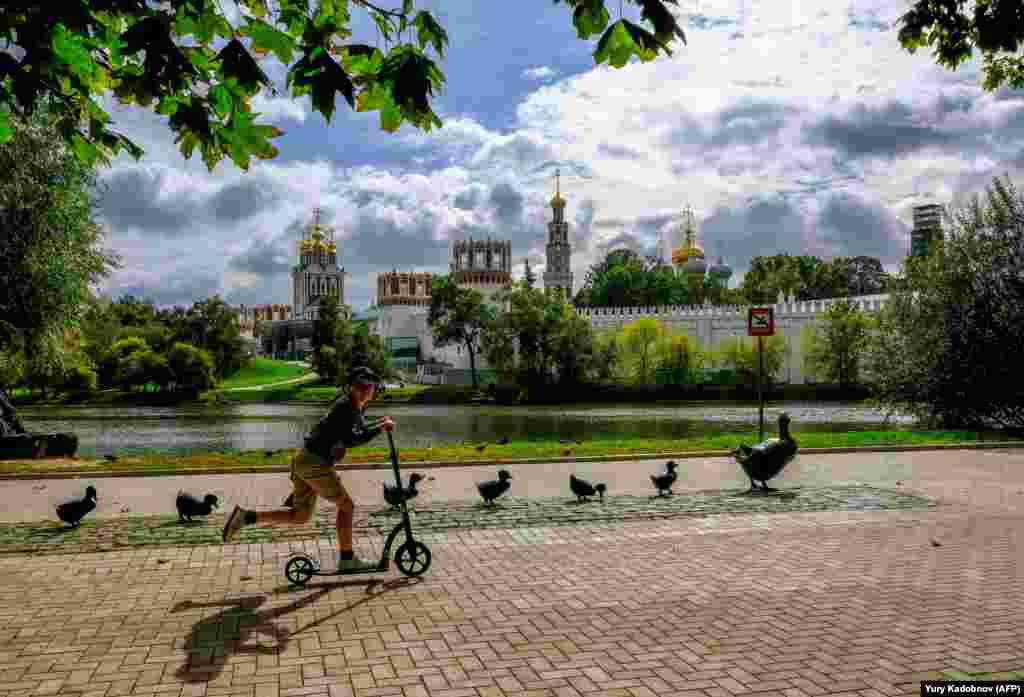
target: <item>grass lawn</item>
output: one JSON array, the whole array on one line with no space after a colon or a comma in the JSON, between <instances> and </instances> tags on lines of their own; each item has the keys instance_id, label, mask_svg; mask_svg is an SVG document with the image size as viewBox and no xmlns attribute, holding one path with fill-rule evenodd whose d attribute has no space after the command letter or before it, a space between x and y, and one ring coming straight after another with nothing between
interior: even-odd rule
<instances>
[{"instance_id":1,"label":"grass lawn","mask_svg":"<svg viewBox=\"0 0 1024 697\"><path fill-rule=\"evenodd\" d=\"M312 372L309 368L284 361L265 358L254 358L251 363L225 379L219 389L227 389L270 384L284 381L304 376Z\"/></svg>"},{"instance_id":2,"label":"grass lawn","mask_svg":"<svg viewBox=\"0 0 1024 697\"><path fill-rule=\"evenodd\" d=\"M310 402L328 402L334 399L339 388L331 385L294 384L254 391L219 392L216 398L230 402L278 402L287 401ZM388 388L384 394L377 397L374 403L418 403L423 396L437 391L441 388L415 385L402 388ZM468 403L470 399L468 388L453 388L456 390L468 393L463 402ZM456 400L451 403L461 403Z\"/></svg>"},{"instance_id":3,"label":"grass lawn","mask_svg":"<svg viewBox=\"0 0 1024 697\"><path fill-rule=\"evenodd\" d=\"M556 458L568 456L590 456L671 453L732 450L739 442L754 443L758 438L755 430L736 433L676 440L601 438L564 444L554 440L523 440L501 445L491 442L481 451L477 449L483 443L445 444L430 448L402 448L399 455L404 462L429 461L455 462L481 460L496 464L524 458ZM212 452L185 454L173 454L156 452L119 457L115 462L90 458L29 461L0 461L0 473L22 473L68 471L151 471L258 470L287 464L295 450ZM945 444L1001 440L1019 440L1000 433L965 431L866 431L831 433L801 433L795 430L794 435L802 448L852 447L878 445ZM349 451L344 462L348 464L389 462L387 448L376 445L358 447Z\"/></svg>"}]
</instances>

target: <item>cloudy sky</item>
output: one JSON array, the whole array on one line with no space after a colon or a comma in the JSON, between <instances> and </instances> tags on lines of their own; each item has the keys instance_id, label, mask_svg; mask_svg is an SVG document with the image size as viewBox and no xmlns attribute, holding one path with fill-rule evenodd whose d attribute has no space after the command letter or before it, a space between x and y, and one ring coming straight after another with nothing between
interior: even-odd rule
<instances>
[{"instance_id":1,"label":"cloudy sky","mask_svg":"<svg viewBox=\"0 0 1024 697\"><path fill-rule=\"evenodd\" d=\"M924 202L955 203L987 186L996 175L1019 176L1024 157L1024 91L982 92L976 62L955 73L936 67L927 50L911 56L898 46L896 22L911 0L682 0L676 11L689 39L669 57L616 69L594 66L595 42L577 39L568 7L543 0L503 3L468 0L415 0L437 16L452 40L442 66L448 78L447 92L433 103L445 126L428 134L405 125L396 135L380 131L377 114L354 114L342 100L330 126L304 102L268 97L255 105L287 134L275 141L282 154L243 173L226 160L210 173L197 156L184 161L161 118L120 107L112 108L118 126L147 149L140 163L125 157L106 170L102 215L125 265L103 287L114 298L128 292L164 304L189 304L218 292L232 304L288 303L298 235L315 205L323 208L339 239L339 262L349 274L345 301L358 311L372 303L377 274L390 269L446 272L449 240L469 237L511 240L515 275L521 276L525 257L541 272L555 168L561 166L577 291L587 270L613 244L648 253L675 235L677 216L688 203L697 214L699 238L711 258L720 254L736 271L734 286L756 254L873 255L894 272L908 252L911 206ZM373 30L361 19L354 39L373 42ZM268 71L283 83L284 69L271 65ZM624 16L636 20L638 9L624 4Z\"/></svg>"}]
</instances>

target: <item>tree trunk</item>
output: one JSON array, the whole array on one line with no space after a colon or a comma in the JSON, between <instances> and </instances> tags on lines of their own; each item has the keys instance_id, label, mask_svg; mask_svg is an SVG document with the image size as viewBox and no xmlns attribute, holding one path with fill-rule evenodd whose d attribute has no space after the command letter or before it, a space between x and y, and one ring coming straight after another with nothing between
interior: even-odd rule
<instances>
[{"instance_id":1,"label":"tree trunk","mask_svg":"<svg viewBox=\"0 0 1024 697\"><path fill-rule=\"evenodd\" d=\"M17 416L16 411L13 405L9 400L5 389L0 385L0 435L26 434L26 431Z\"/></svg>"},{"instance_id":2,"label":"tree trunk","mask_svg":"<svg viewBox=\"0 0 1024 697\"><path fill-rule=\"evenodd\" d=\"M475 353L472 346L472 341L467 340L466 345L470 360L471 374L474 389L478 389L478 383L475 362Z\"/></svg>"}]
</instances>

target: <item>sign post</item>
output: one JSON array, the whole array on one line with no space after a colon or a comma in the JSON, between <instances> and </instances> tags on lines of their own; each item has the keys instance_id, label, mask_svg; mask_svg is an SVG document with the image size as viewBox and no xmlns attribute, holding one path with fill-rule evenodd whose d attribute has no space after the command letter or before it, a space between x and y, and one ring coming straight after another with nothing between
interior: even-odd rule
<instances>
[{"instance_id":1,"label":"sign post","mask_svg":"<svg viewBox=\"0 0 1024 697\"><path fill-rule=\"evenodd\" d=\"M758 340L759 363L758 384L759 412L759 443L764 441L764 405L763 384L764 380L763 373L763 336L774 336L774 315L772 307L753 307L748 310L748 336L756 336Z\"/></svg>"}]
</instances>

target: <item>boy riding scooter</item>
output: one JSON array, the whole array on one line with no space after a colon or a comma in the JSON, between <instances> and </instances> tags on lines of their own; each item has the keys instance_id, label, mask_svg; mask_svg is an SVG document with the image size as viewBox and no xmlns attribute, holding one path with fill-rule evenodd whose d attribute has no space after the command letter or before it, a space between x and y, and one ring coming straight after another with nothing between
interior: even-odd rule
<instances>
[{"instance_id":1,"label":"boy riding scooter","mask_svg":"<svg viewBox=\"0 0 1024 697\"><path fill-rule=\"evenodd\" d=\"M313 429L305 441L305 447L293 458L290 468L290 476L293 487L293 508L256 512L236 506L228 518L223 531L223 542L229 542L244 525L304 525L311 518L318 495L334 501L337 507L338 573L363 571L377 567L377 562L354 558L352 533L353 503L333 466L343 458L347 448L367 443L383 431L391 431L394 424L390 417L385 417L369 428L365 422L364 413L366 406L374 397L379 378L368 368L361 365L353 370L350 378L351 392L348 400L338 399L328 413Z\"/></svg>"}]
</instances>

